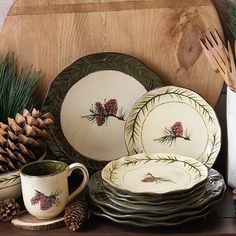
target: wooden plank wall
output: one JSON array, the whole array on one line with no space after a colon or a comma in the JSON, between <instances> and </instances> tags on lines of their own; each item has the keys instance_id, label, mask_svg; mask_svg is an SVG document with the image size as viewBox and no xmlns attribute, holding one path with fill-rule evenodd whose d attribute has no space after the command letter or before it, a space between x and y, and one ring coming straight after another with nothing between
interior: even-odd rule
<instances>
[{"instance_id":1,"label":"wooden plank wall","mask_svg":"<svg viewBox=\"0 0 236 236\"><path fill-rule=\"evenodd\" d=\"M225 85L222 90L221 95L217 104L215 108L217 114L221 125L222 131L222 148L219 156L214 166L216 169L221 170L221 171L224 175L226 172L227 150L227 140L226 119L226 102L226 90ZM233 38L229 31L228 27L227 26L227 17L225 4L225 0L213 0L214 3L221 20L222 25L225 33L226 39L229 39L233 46ZM13 1L14 0L0 0L0 30L1 28L1 24L4 18L4 13L8 7Z\"/></svg>"}]
</instances>

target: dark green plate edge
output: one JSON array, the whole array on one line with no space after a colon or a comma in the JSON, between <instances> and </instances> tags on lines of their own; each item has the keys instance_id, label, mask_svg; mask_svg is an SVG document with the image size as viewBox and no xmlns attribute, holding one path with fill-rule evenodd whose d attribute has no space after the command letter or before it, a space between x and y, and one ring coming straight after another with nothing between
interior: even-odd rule
<instances>
[{"instance_id":1,"label":"dark green plate edge","mask_svg":"<svg viewBox=\"0 0 236 236\"><path fill-rule=\"evenodd\" d=\"M83 156L72 147L66 139L61 128L60 117L60 112L63 101L67 93L74 84L87 75L94 72L104 70L114 70L122 72L131 76L137 80L149 91L153 89L164 85L159 76L147 67L139 60L131 56L125 54L110 52L103 53L97 53L82 57L63 70L53 81L50 86L42 106L42 112L51 112L55 119L55 123L51 130L52 135L48 142L48 146L54 155L51 159L61 160L69 164L75 162L82 162L89 170L91 172L101 169L108 163L106 162L93 160Z\"/></svg>"}]
</instances>

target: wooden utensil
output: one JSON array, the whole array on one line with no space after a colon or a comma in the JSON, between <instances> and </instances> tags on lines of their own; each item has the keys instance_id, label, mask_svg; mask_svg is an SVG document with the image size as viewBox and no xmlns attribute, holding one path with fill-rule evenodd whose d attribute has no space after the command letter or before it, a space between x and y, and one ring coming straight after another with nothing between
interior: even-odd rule
<instances>
[{"instance_id":1,"label":"wooden utensil","mask_svg":"<svg viewBox=\"0 0 236 236\"><path fill-rule=\"evenodd\" d=\"M205 36L204 40L200 40L201 45L212 67L216 73L220 73L225 82L232 90L236 91L236 71L233 52L229 42L228 40L227 45L227 49L225 46L217 31L215 29L214 33L210 32L209 33L209 34Z\"/></svg>"}]
</instances>

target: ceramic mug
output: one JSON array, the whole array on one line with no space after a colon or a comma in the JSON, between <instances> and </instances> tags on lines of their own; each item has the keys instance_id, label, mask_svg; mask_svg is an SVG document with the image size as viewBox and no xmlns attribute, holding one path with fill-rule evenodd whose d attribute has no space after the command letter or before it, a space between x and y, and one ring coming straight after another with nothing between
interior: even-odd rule
<instances>
[{"instance_id":1,"label":"ceramic mug","mask_svg":"<svg viewBox=\"0 0 236 236\"><path fill-rule=\"evenodd\" d=\"M37 218L42 219L49 219L54 217L58 215L62 212L69 201L80 193L86 186L88 182L89 178L88 170L83 164L79 163L74 163L68 166L66 163L59 161L46 160L42 161L39 161L28 164L22 167L20 172L23 200L26 208L29 213ZM68 178L74 169L79 169L83 174L83 180L79 187L71 194L69 196L68 185Z\"/></svg>"}]
</instances>

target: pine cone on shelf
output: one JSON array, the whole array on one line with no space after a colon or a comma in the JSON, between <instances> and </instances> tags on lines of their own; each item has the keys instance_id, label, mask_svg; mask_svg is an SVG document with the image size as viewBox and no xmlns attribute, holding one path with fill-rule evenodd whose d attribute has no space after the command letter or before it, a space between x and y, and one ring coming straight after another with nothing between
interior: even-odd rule
<instances>
[{"instance_id":1,"label":"pine cone on shelf","mask_svg":"<svg viewBox=\"0 0 236 236\"><path fill-rule=\"evenodd\" d=\"M233 189L232 194L233 192L233 200L236 201L236 189Z\"/></svg>"},{"instance_id":2,"label":"pine cone on shelf","mask_svg":"<svg viewBox=\"0 0 236 236\"><path fill-rule=\"evenodd\" d=\"M20 205L13 199L7 199L9 198L1 200L0 201L0 222L5 222L10 221L13 217L14 216L18 213L19 213L20 209Z\"/></svg>"},{"instance_id":3,"label":"pine cone on shelf","mask_svg":"<svg viewBox=\"0 0 236 236\"><path fill-rule=\"evenodd\" d=\"M70 230L75 231L79 230L84 223L88 220L89 216L89 210L87 200L86 202L85 198L81 198L77 200L76 200L66 207L64 216L64 220L65 224Z\"/></svg>"},{"instance_id":4,"label":"pine cone on shelf","mask_svg":"<svg viewBox=\"0 0 236 236\"><path fill-rule=\"evenodd\" d=\"M36 160L44 153L45 147L45 141L49 136L49 128L54 122L52 115L50 113L46 113L42 115L39 110L33 109L31 114L26 108L23 112L23 115L17 113L15 119L8 118L8 124L0 123L0 173L9 172L21 168L23 165Z\"/></svg>"}]
</instances>

